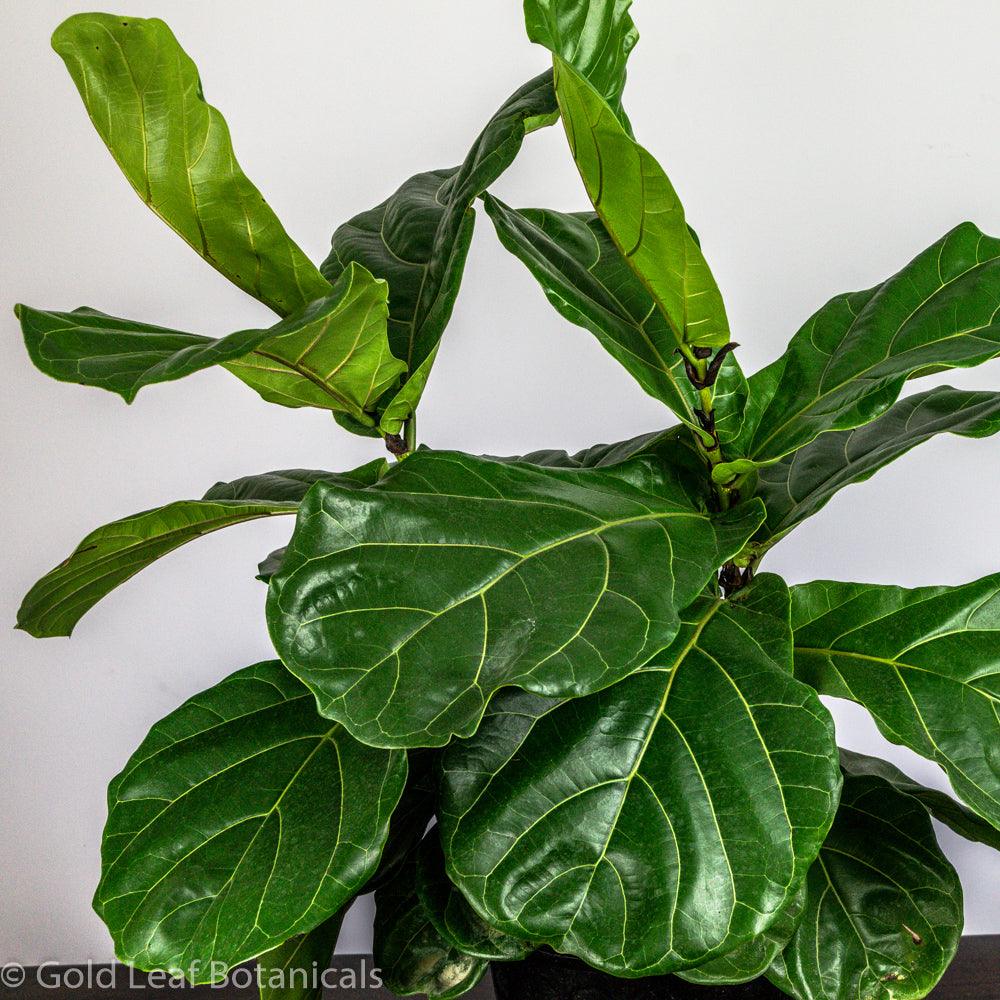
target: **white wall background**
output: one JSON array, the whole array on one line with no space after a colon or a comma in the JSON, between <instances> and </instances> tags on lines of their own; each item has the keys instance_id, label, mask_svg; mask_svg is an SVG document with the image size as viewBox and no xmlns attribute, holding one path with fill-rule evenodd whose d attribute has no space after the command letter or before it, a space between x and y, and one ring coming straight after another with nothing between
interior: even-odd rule
<instances>
[{"instance_id":1,"label":"white wall background","mask_svg":"<svg viewBox=\"0 0 1000 1000\"><path fill-rule=\"evenodd\" d=\"M232 670L270 656L254 565L290 531L284 519L234 528L186 546L113 594L81 622L72 640L37 641L10 629L21 594L96 525L173 499L197 496L217 480L287 466L347 469L378 454L377 443L347 435L320 413L271 407L222 370L144 390L130 409L110 393L48 381L31 367L8 307L18 300L58 310L89 304L115 314L214 335L271 322L270 313L212 271L138 201L99 141L47 36L62 18L93 4L71 0L1 0L0 299L3 571L0 694L0 961L108 959L111 941L88 905L97 877L105 787L156 719ZM831 295L882 280L963 218L1000 233L1000 87L995 70L1000 7L994 0L809 0L637 0L634 10L644 38L632 61L627 104L637 133L672 174L716 271L748 371L772 360L802 321ZM129 0L125 13L166 18L201 69L207 97L229 118L239 158L304 249L320 261L334 226L382 199L412 172L457 163L488 116L512 90L545 67L546 54L524 41L518 0L158 0ZM421 438L434 446L497 453L616 440L665 424L666 412L638 389L587 333L564 323L481 217L463 291L421 411ZM925 445L868 484L847 490L782 546L769 563L793 582L822 577L911 584L958 583L1000 569L1000 442L942 439ZM584 196L558 128L532 136L498 192L513 204L582 209ZM964 876L969 933L1000 932L1000 857L944 833L941 842ZM877 752L884 744L860 711L836 706L842 743ZM366 947L365 912L358 913L340 943L348 951ZM1000 372L952 374L953 385L996 388ZM943 787L935 768L893 749L914 776Z\"/></svg>"}]
</instances>

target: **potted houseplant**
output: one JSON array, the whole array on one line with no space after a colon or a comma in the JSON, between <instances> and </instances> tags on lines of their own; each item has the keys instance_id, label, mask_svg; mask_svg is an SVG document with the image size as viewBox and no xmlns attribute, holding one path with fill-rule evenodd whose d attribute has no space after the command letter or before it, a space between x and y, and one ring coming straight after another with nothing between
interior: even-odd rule
<instances>
[{"instance_id":1,"label":"potted houseplant","mask_svg":"<svg viewBox=\"0 0 1000 1000\"><path fill-rule=\"evenodd\" d=\"M375 958L392 992L459 997L492 967L502 996L916 998L928 995L955 953L962 929L962 886L935 841L931 815L968 837L1000 848L1000 574L957 587L900 588L821 581L793 587L761 568L769 549L836 494L937 433L984 437L1000 430L1000 395L941 387L900 398L908 379L987 361L1000 352L1000 242L965 222L874 289L837 296L808 320L776 362L748 378L739 365L720 292L672 184L652 154L636 142L622 102L626 61L637 39L627 0L524 0L528 36L551 51L553 65L502 103L457 168L418 173L381 204L339 226L320 268L303 255L237 162L224 119L205 99L196 67L163 22L100 13L71 16L53 36L99 134L142 199L217 270L278 313L276 324L214 339L86 309L67 313L16 307L30 357L46 375L134 397L140 388L220 364L273 404L325 408L346 431L382 440L391 454L352 471L285 470L252 475L97 529L26 595L17 624L35 636L68 635L84 612L154 559L207 532L259 517L294 516L289 544L260 563L276 657L236 671L159 722L111 785L96 906L124 962L208 984L255 958L262 998L315 997L345 909L359 893L376 892ZM572 455L552 450L504 459L433 450L417 443L416 411L453 308L480 200L502 243L525 264L561 315L590 332L672 416L668 429ZM489 192L532 130L561 122L591 206L578 214L509 207ZM839 750L820 693L860 702L888 738L940 764L958 798L923 788L887 762Z\"/></svg>"}]
</instances>

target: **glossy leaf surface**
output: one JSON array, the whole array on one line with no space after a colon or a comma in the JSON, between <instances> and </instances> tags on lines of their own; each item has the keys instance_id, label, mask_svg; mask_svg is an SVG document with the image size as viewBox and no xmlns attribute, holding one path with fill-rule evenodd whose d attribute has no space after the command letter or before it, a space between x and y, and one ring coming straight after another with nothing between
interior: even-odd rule
<instances>
[{"instance_id":1,"label":"glossy leaf surface","mask_svg":"<svg viewBox=\"0 0 1000 1000\"><path fill-rule=\"evenodd\" d=\"M344 475L307 470L285 470L214 485L202 500L179 501L110 523L89 534L70 556L35 584L23 600L16 625L37 637L69 636L78 620L107 594L159 558L191 540L221 528L262 517L294 514L302 497L313 483L324 478L348 487L374 482L387 464L381 460Z\"/></svg>"},{"instance_id":2,"label":"glossy leaf surface","mask_svg":"<svg viewBox=\"0 0 1000 1000\"><path fill-rule=\"evenodd\" d=\"M887 781L899 791L919 801L933 817L959 835L970 841L981 843L1000 851L1000 829L996 828L946 793L925 786L910 778L892 763L881 759L842 749L841 757L845 767L854 775L870 775Z\"/></svg>"},{"instance_id":3,"label":"glossy leaf surface","mask_svg":"<svg viewBox=\"0 0 1000 1000\"><path fill-rule=\"evenodd\" d=\"M447 876L438 828L434 828L423 838L416 861L416 891L425 912L442 938L463 954L493 961L513 961L523 959L535 949L533 945L496 930L479 917Z\"/></svg>"},{"instance_id":4,"label":"glossy leaf surface","mask_svg":"<svg viewBox=\"0 0 1000 1000\"><path fill-rule=\"evenodd\" d=\"M897 587L820 581L792 588L796 675L828 695L851 699L868 709L885 737L941 765L960 798L995 826L1000 827L1000 664L1000 574L957 587L929 587L910 590Z\"/></svg>"},{"instance_id":5,"label":"glossy leaf surface","mask_svg":"<svg viewBox=\"0 0 1000 1000\"><path fill-rule=\"evenodd\" d=\"M799 1000L917 1000L928 994L953 958L960 939L963 920L962 893L957 874L939 850L927 812L917 801L897 791L889 782L871 774L855 774L848 763L837 819L808 877L806 911L795 934L768 974L777 986Z\"/></svg>"},{"instance_id":6,"label":"glossy leaf surface","mask_svg":"<svg viewBox=\"0 0 1000 1000\"><path fill-rule=\"evenodd\" d=\"M989 436L1000 431L1000 393L960 390L944 386L898 401L880 417L863 427L824 434L779 462L760 469L758 493L767 506L767 519L759 534L760 539L773 544L803 521L819 511L843 487L868 480L879 470L918 445L938 434L949 433L975 438Z\"/></svg>"},{"instance_id":7,"label":"glossy leaf surface","mask_svg":"<svg viewBox=\"0 0 1000 1000\"><path fill-rule=\"evenodd\" d=\"M164 21L87 12L67 18L53 34L52 47L62 57L80 93L93 124L127 178L142 200L219 272L284 317L314 299L329 295L329 284L286 233L276 215L237 163L227 125L221 114L204 99L197 68Z\"/></svg>"},{"instance_id":8,"label":"glossy leaf surface","mask_svg":"<svg viewBox=\"0 0 1000 1000\"><path fill-rule=\"evenodd\" d=\"M804 884L799 891L780 911L774 922L761 934L732 951L695 968L676 973L679 977L687 981L705 986L743 983L757 980L767 972L791 939L804 915L807 891Z\"/></svg>"},{"instance_id":9,"label":"glossy leaf surface","mask_svg":"<svg viewBox=\"0 0 1000 1000\"><path fill-rule=\"evenodd\" d=\"M260 1000L323 1000L324 989L320 978L328 966L341 929L345 908L309 932L292 938L258 958L257 971Z\"/></svg>"},{"instance_id":10,"label":"glossy leaf surface","mask_svg":"<svg viewBox=\"0 0 1000 1000\"><path fill-rule=\"evenodd\" d=\"M562 470L496 462L450 452L418 451L388 472L376 487L359 491L319 485L305 498L281 569L270 581L268 620L273 641L287 667L314 690L321 712L341 721L357 738L378 746L434 746L473 732L493 692L512 684L547 695L582 694L604 687L635 669L676 635L681 612L754 531L764 515L758 501L715 518L698 508L670 471L646 459L605 470Z\"/></svg>"},{"instance_id":11,"label":"glossy leaf surface","mask_svg":"<svg viewBox=\"0 0 1000 1000\"><path fill-rule=\"evenodd\" d=\"M605 98L625 128L628 122L621 105L622 92L625 86L627 58L638 41L639 36L629 11L633 0L524 0L524 11L528 37L572 65Z\"/></svg>"},{"instance_id":12,"label":"glossy leaf surface","mask_svg":"<svg viewBox=\"0 0 1000 1000\"><path fill-rule=\"evenodd\" d=\"M174 380L215 365L222 365L271 402L293 407L312 406L347 414L361 423L375 423L369 412L385 389L397 383L406 366L391 355L386 334L387 286L360 267L353 264L326 294L270 328L239 331L217 339L113 317L85 307L68 313L44 312L24 306L16 307L28 351L35 365L46 374L59 380L108 389L131 402L142 386Z\"/></svg>"},{"instance_id":13,"label":"glossy leaf surface","mask_svg":"<svg viewBox=\"0 0 1000 1000\"><path fill-rule=\"evenodd\" d=\"M593 213L563 213L538 209L515 210L487 194L483 201L504 246L518 257L536 278L554 307L569 321L590 331L648 394L664 402L687 424L695 424L694 410L701 405L685 371L670 324L655 305L653 298L618 250L598 216ZM717 427L722 444L734 440L741 430L742 407L747 387L734 355L728 356L717 383L715 401Z\"/></svg>"},{"instance_id":14,"label":"glossy leaf surface","mask_svg":"<svg viewBox=\"0 0 1000 1000\"><path fill-rule=\"evenodd\" d=\"M723 300L700 248L686 226L683 207L670 181L652 155L633 140L599 93L568 64L556 56L555 63L556 91L569 143L590 200L619 251L644 284L671 327L676 343L719 348L730 340Z\"/></svg>"},{"instance_id":15,"label":"glossy leaf surface","mask_svg":"<svg viewBox=\"0 0 1000 1000\"><path fill-rule=\"evenodd\" d=\"M226 969L309 931L339 911L376 870L391 816L407 778L405 754L368 748L350 738L340 726L317 715L312 695L275 660L242 670L190 700L157 724L109 789L109 815L102 848L102 875L94 906L111 931L120 960L142 969L163 969L186 975L193 983L219 980ZM366 794L355 794L362 782Z\"/></svg>"},{"instance_id":16,"label":"glossy leaf surface","mask_svg":"<svg viewBox=\"0 0 1000 1000\"><path fill-rule=\"evenodd\" d=\"M777 461L826 432L856 428L877 418L896 400L907 379L927 372L977 365L1000 354L1000 240L985 236L973 223L964 223L917 257L899 273L874 289L835 297L797 332L784 356L750 379L756 418L748 424L737 452L758 465Z\"/></svg>"},{"instance_id":17,"label":"glossy leaf surface","mask_svg":"<svg viewBox=\"0 0 1000 1000\"><path fill-rule=\"evenodd\" d=\"M520 88L505 102L480 134L461 167L431 171L414 176L386 201L342 225L333 236L331 253L322 266L323 275L335 282L352 262L363 265L375 276L388 281L390 309L388 332L392 353L405 362L410 376L398 392L387 394L380 405L382 431L396 434L418 403L457 296L474 225L473 201L506 170L520 150L526 131L557 110L550 73L545 73Z\"/></svg>"},{"instance_id":18,"label":"glossy leaf surface","mask_svg":"<svg viewBox=\"0 0 1000 1000\"><path fill-rule=\"evenodd\" d=\"M398 996L425 995L432 1000L449 1000L467 993L483 978L489 967L488 961L462 953L441 936L417 895L415 865L412 861L402 873L375 893L374 958L388 989Z\"/></svg>"},{"instance_id":19,"label":"glossy leaf surface","mask_svg":"<svg viewBox=\"0 0 1000 1000\"><path fill-rule=\"evenodd\" d=\"M778 577L763 575L732 602L701 598L689 608L675 642L634 675L586 699L560 701L509 691L494 699L476 735L445 750L440 822L449 875L483 917L499 930L573 954L618 976L637 977L696 967L763 934L797 893L833 819L840 780L831 719L813 691L792 678L787 589Z\"/></svg>"}]
</instances>

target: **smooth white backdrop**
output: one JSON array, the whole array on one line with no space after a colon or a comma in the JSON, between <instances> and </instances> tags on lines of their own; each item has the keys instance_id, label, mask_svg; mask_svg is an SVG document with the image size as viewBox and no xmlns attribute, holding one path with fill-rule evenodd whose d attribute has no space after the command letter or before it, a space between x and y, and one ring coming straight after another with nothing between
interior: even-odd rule
<instances>
[{"instance_id":1,"label":"smooth white backdrop","mask_svg":"<svg viewBox=\"0 0 1000 1000\"><path fill-rule=\"evenodd\" d=\"M96 525L173 499L196 497L217 480L281 467L349 468L380 453L377 442L351 437L321 413L270 407L223 370L144 390L131 408L107 392L51 382L31 367L9 308L16 300L59 310L86 304L119 315L212 335L272 322L269 312L216 274L139 202L98 139L47 36L62 18L93 5L65 0L0 0L4 58L0 67L0 304L3 554L0 819L0 962L107 960L112 945L88 903L97 880L105 785L158 718L234 669L271 656L254 565L290 531L285 519L233 528L191 544L145 571L84 618L72 639L36 640L10 629L21 594ZM995 72L1000 6L993 0L945 4L923 0L637 0L633 11L644 36L631 64L627 104L637 134L670 172L715 269L748 372L775 358L798 326L831 295L881 281L963 218L1000 234L1000 85ZM517 86L546 67L546 54L524 40L518 0L211 0L130 0L124 13L166 18L201 69L206 95L227 116L241 163L307 253L321 261L334 226L381 200L413 172L458 163L487 117ZM576 448L664 426L668 416L583 332L558 318L528 273L498 245L488 220L481 216L463 289L420 414L420 437L433 446L503 454L550 446ZM1000 569L1000 441L932 441L864 485L846 490L775 552L768 567L797 582L821 577L910 584L959 583ZM585 199L558 127L529 137L521 158L496 189L513 204L579 209ZM941 841L964 877L968 933L1000 932L1000 857L944 832ZM866 751L885 747L861 711L837 705L841 742ZM917 777L944 788L936 768L894 748L887 753ZM341 949L367 948L365 905L349 920ZM1000 369L988 367L947 379L965 387L1000 387Z\"/></svg>"}]
</instances>

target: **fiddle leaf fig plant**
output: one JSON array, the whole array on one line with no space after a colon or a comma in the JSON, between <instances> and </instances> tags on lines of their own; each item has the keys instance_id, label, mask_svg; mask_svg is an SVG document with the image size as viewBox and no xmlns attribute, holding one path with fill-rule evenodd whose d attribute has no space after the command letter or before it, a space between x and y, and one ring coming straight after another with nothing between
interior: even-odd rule
<instances>
[{"instance_id":1,"label":"fiddle leaf fig plant","mask_svg":"<svg viewBox=\"0 0 1000 1000\"><path fill-rule=\"evenodd\" d=\"M96 906L123 962L209 984L255 958L262 1000L318 1000L320 988L305 973L329 962L345 909L361 894L375 892L375 958L391 991L447 999L471 990L493 963L519 961L541 950L573 955L611 977L681 976L705 990L764 977L798 1000L913 1000L928 995L954 956L962 929L962 887L936 841L930 817L1000 850L1000 574L957 587L904 588L825 580L792 587L759 566L771 548L835 496L938 433L985 437L1000 431L1000 394L940 387L903 396L909 380L1000 355L1000 242L964 222L875 288L837 296L808 320L776 362L746 378L720 291L678 194L657 158L637 141L623 103L627 60L638 39L628 0L524 0L526 34L551 55L551 66L514 92L487 122L460 166L417 173L381 203L334 228L330 254L319 268L298 248L238 163L224 118L206 99L196 67L164 22L107 14L73 15L53 37L99 134L141 199L218 271L278 314L274 325L215 338L96 311L15 307L30 358L45 375L134 398L141 387L221 365L272 404L328 410L343 430L383 441L388 453L355 470L285 470L255 474L99 527L25 596L17 624L36 637L68 635L84 613L149 563L202 534L260 517L291 515L288 545L262 559L267 622L278 658L235 670L159 722L111 784ZM415 416L456 301L480 201L498 236L565 319L591 333L665 411L665 429L579 452L529 451L518 457L476 456L417 444ZM581 180L581 212L510 207L489 191L533 131L560 121ZM867 709L886 738L939 764L957 797L920 786L889 763L841 750L823 696L851 699Z\"/></svg>"}]
</instances>

